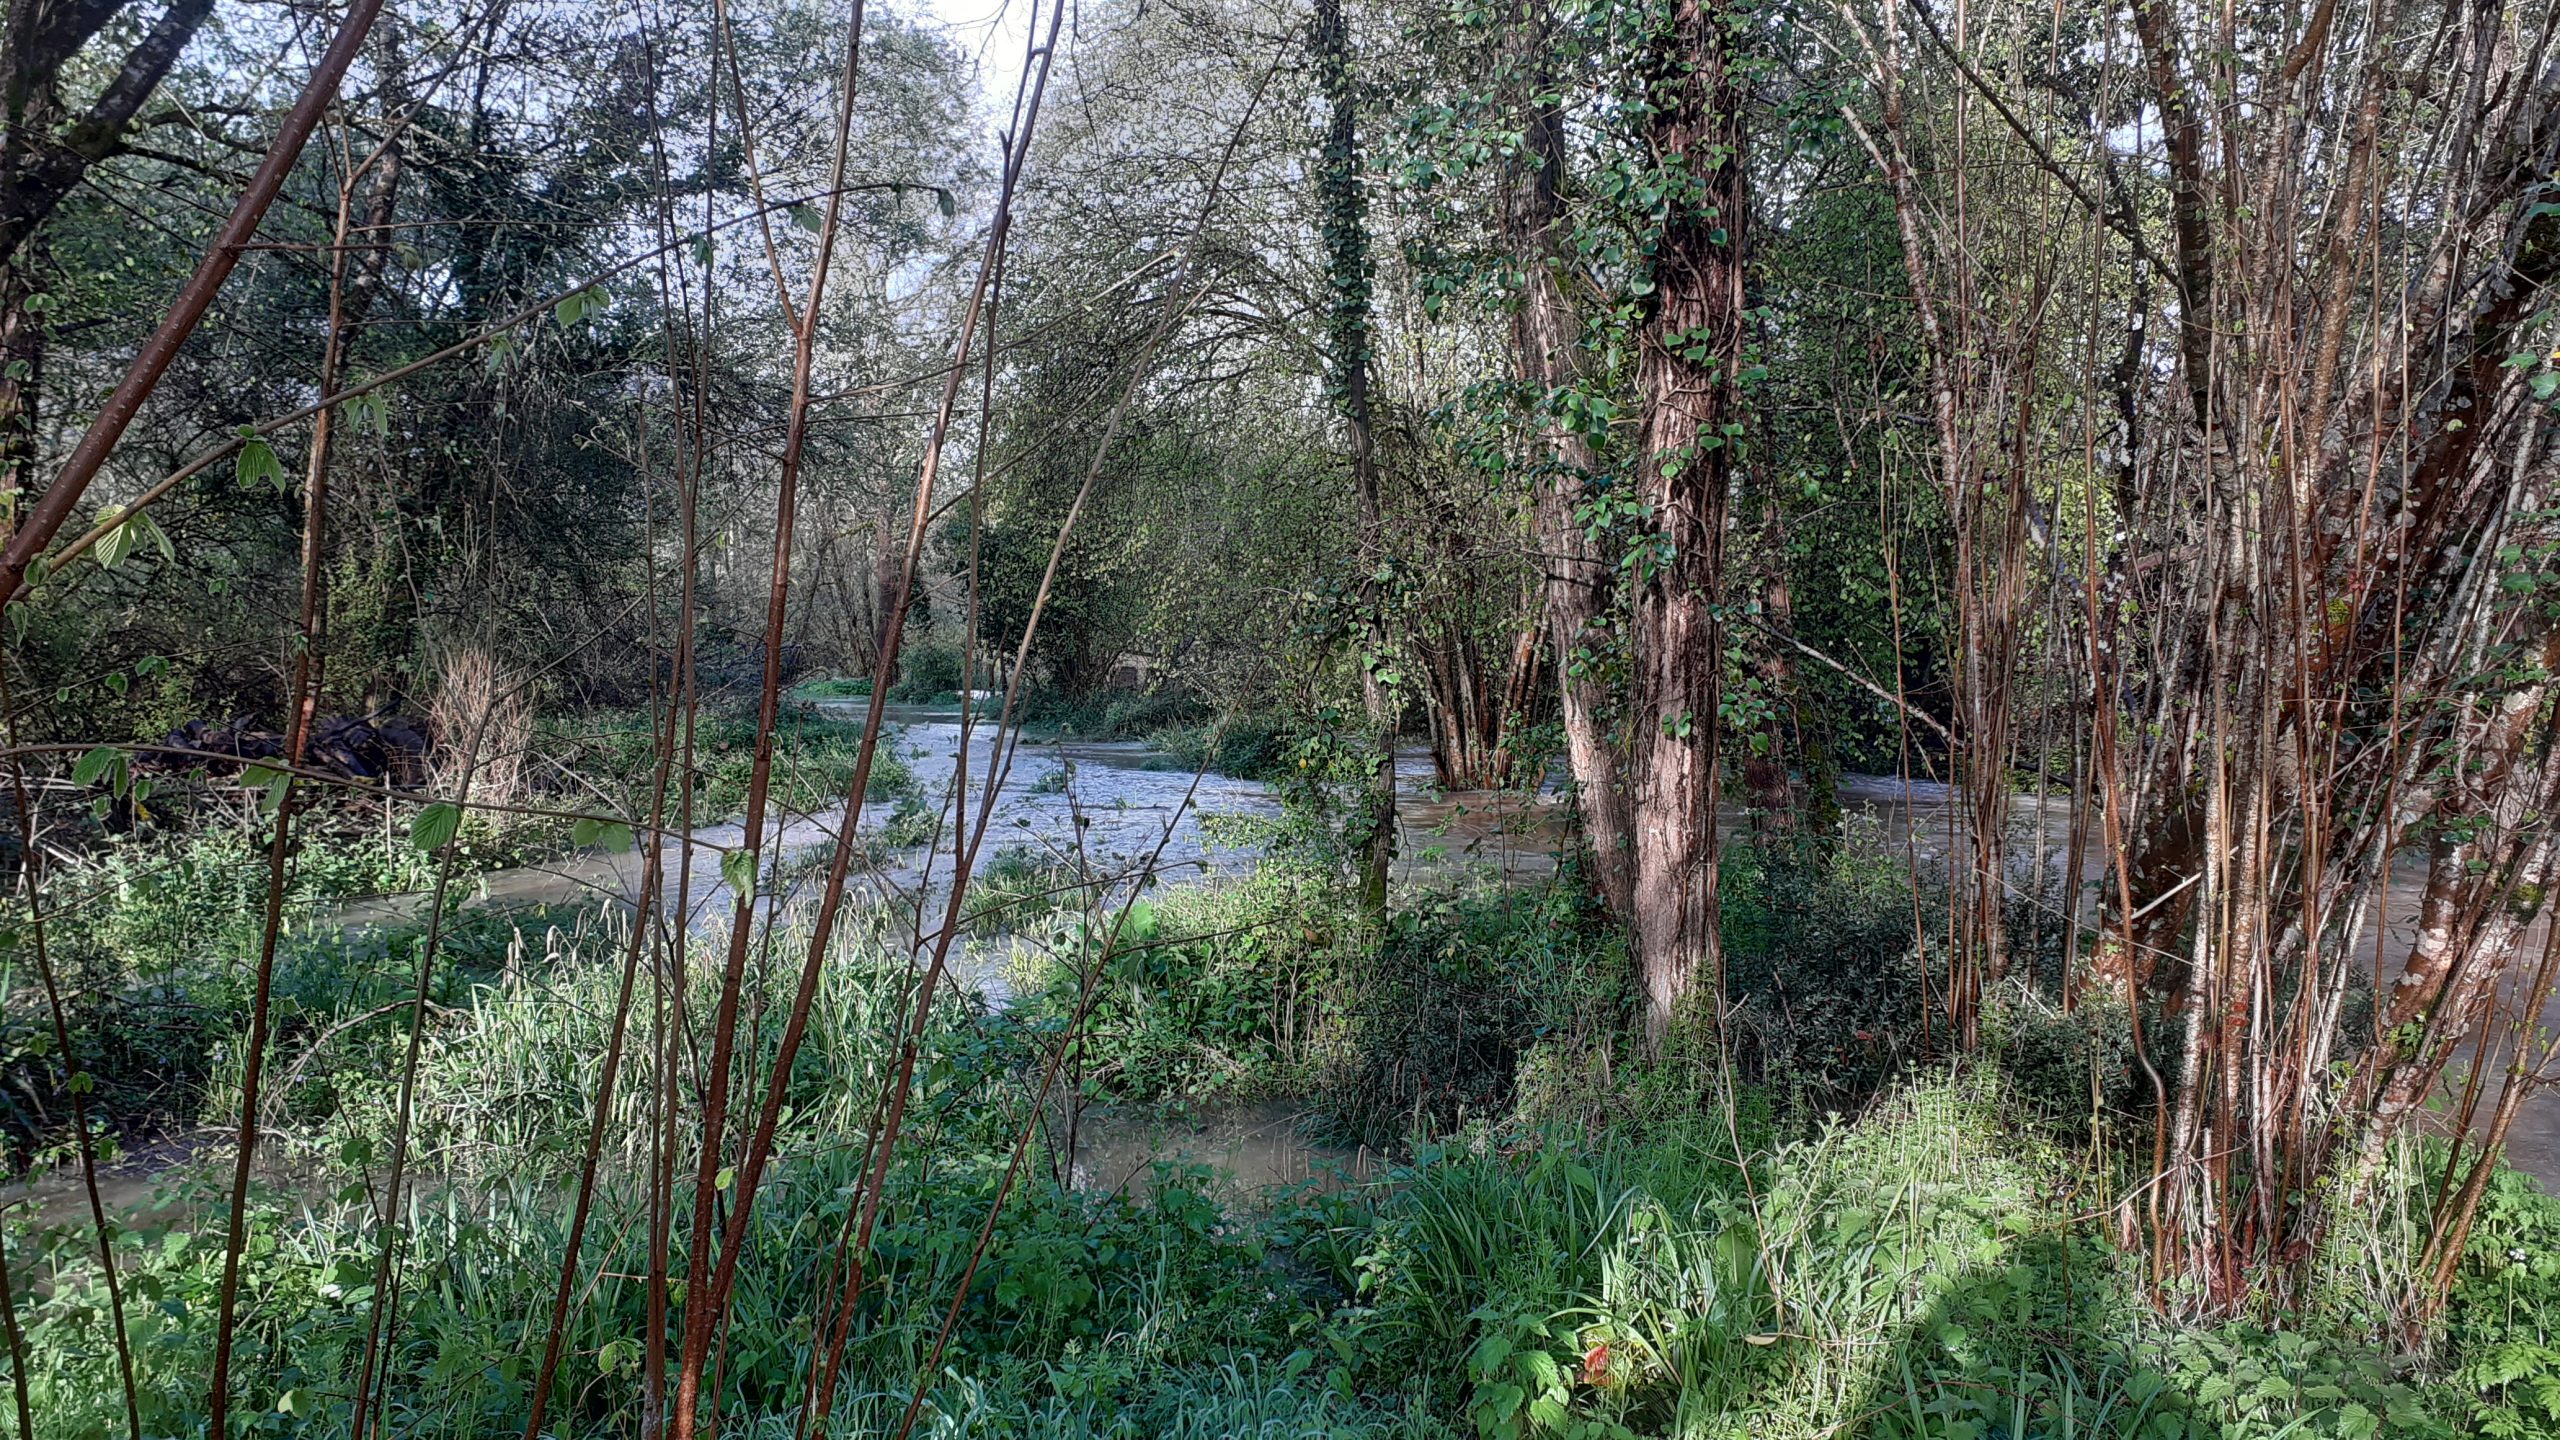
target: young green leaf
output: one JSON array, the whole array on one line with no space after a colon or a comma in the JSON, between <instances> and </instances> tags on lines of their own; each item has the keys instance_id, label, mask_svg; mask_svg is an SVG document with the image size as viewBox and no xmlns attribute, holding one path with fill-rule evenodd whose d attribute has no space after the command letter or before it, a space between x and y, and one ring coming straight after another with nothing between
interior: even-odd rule
<instances>
[{"instance_id":1,"label":"young green leaf","mask_svg":"<svg viewBox=\"0 0 2560 1440\"><path fill-rule=\"evenodd\" d=\"M440 849L453 839L461 821L461 811L458 805L447 801L440 801L424 806L413 816L410 827L410 842L419 851L430 852Z\"/></svg>"},{"instance_id":2,"label":"young green leaf","mask_svg":"<svg viewBox=\"0 0 2560 1440\"><path fill-rule=\"evenodd\" d=\"M758 855L744 848L723 853L720 862L720 872L723 880L736 894L741 902L752 902L755 897L758 875Z\"/></svg>"},{"instance_id":3,"label":"young green leaf","mask_svg":"<svg viewBox=\"0 0 2560 1440\"><path fill-rule=\"evenodd\" d=\"M235 461L235 476L243 484L268 483L281 493L288 485L283 466L272 447L263 438L251 437L244 442Z\"/></svg>"},{"instance_id":4,"label":"young green leaf","mask_svg":"<svg viewBox=\"0 0 2560 1440\"><path fill-rule=\"evenodd\" d=\"M73 784L83 786L93 784L106 774L123 753L117 746L102 745L85 752L75 764L72 773Z\"/></svg>"},{"instance_id":5,"label":"young green leaf","mask_svg":"<svg viewBox=\"0 0 2560 1440\"><path fill-rule=\"evenodd\" d=\"M571 836L573 844L582 847L595 847L614 852L629 850L633 844L633 830L629 824L592 818L581 818L573 822Z\"/></svg>"},{"instance_id":6,"label":"young green leaf","mask_svg":"<svg viewBox=\"0 0 2560 1440\"><path fill-rule=\"evenodd\" d=\"M109 507L101 513L101 521L112 523L113 527L104 533L92 551L92 557L101 568L113 570L132 554L137 534L131 524L121 519L122 507Z\"/></svg>"}]
</instances>

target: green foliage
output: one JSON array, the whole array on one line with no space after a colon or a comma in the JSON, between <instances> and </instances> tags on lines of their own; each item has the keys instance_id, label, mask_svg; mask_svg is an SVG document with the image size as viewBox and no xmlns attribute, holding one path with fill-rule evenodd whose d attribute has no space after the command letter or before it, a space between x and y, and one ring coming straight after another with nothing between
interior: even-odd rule
<instances>
[{"instance_id":1,"label":"green foliage","mask_svg":"<svg viewBox=\"0 0 2560 1440\"><path fill-rule=\"evenodd\" d=\"M235 823L164 839L126 838L57 876L47 946L65 997L79 1068L91 1084L102 1123L116 1129L147 1129L221 1114L236 1091L237 1040L245 1029L263 921L268 858L264 835ZM412 991L419 919L415 906L382 898L418 892L432 882L436 859L415 849L388 815L369 827L352 815L306 814L288 870L273 988L277 1044L293 1052L325 1035L346 1053L391 1033L388 1016L342 1031L337 1022L390 1004ZM63 1137L51 1024L41 1009L0 1008L0 1126L18 1163ZM497 961L486 935L492 924L509 933L520 916L482 910L449 920L448 978ZM521 837L474 818L460 823L455 860L465 875L519 858ZM7 963L1 987L23 1001L34 993L29 939L20 916L0 939ZM323 1069L304 1086L273 1097L299 1114L329 1104Z\"/></svg>"},{"instance_id":2,"label":"green foliage","mask_svg":"<svg viewBox=\"0 0 2560 1440\"><path fill-rule=\"evenodd\" d=\"M1148 1183L1109 1193L1062 1184L1041 1153L1015 1178L928 1396L927 1424L987 1436L1818 1436L2217 1440L2552 1434L2560 1204L2506 1175L2485 1204L2430 1365L2377 1347L2370 1296L2406 1280L2407 1244L2351 1225L2299 1323L2195 1328L2161 1315L2092 1215L2086 1161L2062 1152L1995 1068L1887 1085L1861 1113L1779 1139L1767 1103L1676 1043L1654 1061L1624 1043L1619 956L1566 891L1426 895L1379 933L1361 929L1322 870L1272 863L1247 880L1163 892L1138 905L1096 979L1085 1070L1098 1092L1127 1099L1315 1089L1331 1107L1442 1132L1389 1174L1239 1209L1204 1171L1160 1166ZM390 1238L403 1272L393 1423L431 1437L519 1430L619 987L620 919L466 909L450 918L416 1103L417 1186L387 1237L370 1199L390 1139L417 929L296 933L277 969L277 1102L292 1178L258 1181L243 1286L242 1368L263 1424L334 1435L371 1313L374 1249ZM868 1263L881 1295L856 1330L841 1421L852 1434L893 1424L1007 1173L1016 1132L1096 938L1073 905L1010 926L1056 967L1003 1017L946 1003L926 1034L913 1122ZM722 1406L742 1426L793 1414L804 1384L810 1315L855 1188L862 1132L894 1060L915 970L858 915L822 976L738 1294ZM73 961L145 966L204 1019L188 1038L139 1028L144 1009L82 1011L82 1033L119 1037L220 1110L234 1102L220 1056L237 1035L240 975L212 960L240 934L200 923L238 912L263 859L244 834L164 872L138 867ZM628 1435L638 1399L647 1172L659 1078L645 1045L626 1054L559 1395L564 1433ZM220 1167L177 1172L116 1237L152 1433L200 1427L222 1196ZM89 1239L20 1215L8 1235L44 1436L112 1432L122 1421ZM305 855L297 916L430 863L397 830ZM1059 879L1033 855L990 862L991 901ZM41 1085L51 1066L33 1027L10 1027L11 1065ZM102 1052L80 1057L122 1098L146 1066ZM2428 1177L2392 1172L2382 1210L2409 1207ZM751 976L748 1006L774 1005L788 969ZM746 1032L750 1072L771 1065L775 1026ZM709 1012L717 974L697 967L688 1008Z\"/></svg>"},{"instance_id":3,"label":"green foliage","mask_svg":"<svg viewBox=\"0 0 2560 1440\"><path fill-rule=\"evenodd\" d=\"M1330 1047L1322 1103L1335 1129L1374 1143L1389 1143L1410 1133L1441 1134L1469 1120L1499 1117L1512 1111L1522 1058L1537 1049L1599 1063L1596 1052L1625 1022L1626 951L1579 893L1559 883L1533 892L1474 889L1420 892L1391 914L1375 951L1361 953L1343 978L1343 1036Z\"/></svg>"},{"instance_id":4,"label":"green foliage","mask_svg":"<svg viewBox=\"0 0 2560 1440\"><path fill-rule=\"evenodd\" d=\"M1742 1011L1732 1029L1744 1075L1767 1085L1803 1113L1853 1105L1874 1092L1920 1051L1916 1022L1924 1003L1923 937L1941 937L1942 892L1931 892L1926 907L1915 909L1903 864L1871 826L1854 828L1828 849L1731 845L1724 852L1719 888L1728 991Z\"/></svg>"},{"instance_id":5,"label":"green foliage","mask_svg":"<svg viewBox=\"0 0 2560 1440\"><path fill-rule=\"evenodd\" d=\"M791 697L796 700L814 700L868 698L873 690L873 681L867 677L842 677L838 676L804 681L792 687Z\"/></svg>"},{"instance_id":6,"label":"green foliage","mask_svg":"<svg viewBox=\"0 0 2560 1440\"><path fill-rule=\"evenodd\" d=\"M2444 1314L2447 1349L2460 1360L2451 1377L2455 1389L2470 1400L2468 1419L2473 1433L2502 1440L2560 1436L2560 1202L2523 1174L2502 1170L2493 1177L2481 1204ZM2439 1146L2429 1168L2433 1180L2445 1158Z\"/></svg>"},{"instance_id":7,"label":"green foliage","mask_svg":"<svg viewBox=\"0 0 2560 1440\"><path fill-rule=\"evenodd\" d=\"M1091 970L1083 1052L1090 1083L1101 1094L1133 1099L1266 1093L1305 1089L1337 1022L1345 962L1362 942L1356 918L1321 876L1297 866L1266 862L1247 879L1178 889L1135 908L1107 955L1096 956L1114 920L1062 913L1053 923L1014 1014L1035 1031L1055 1030L1074 1012Z\"/></svg>"},{"instance_id":8,"label":"green foliage","mask_svg":"<svg viewBox=\"0 0 2560 1440\"><path fill-rule=\"evenodd\" d=\"M770 803L787 813L820 814L840 811L857 763L863 728L860 720L786 710L775 727ZM575 721L552 722L548 731L558 764L589 779L628 814L647 815L657 763L656 737L645 714L603 712ZM695 722L693 817L699 825L742 814L752 778L756 728L755 719L703 714ZM892 728L885 730L872 762L865 798L872 801L905 801L922 794ZM667 799L671 818L677 811L677 796Z\"/></svg>"},{"instance_id":9,"label":"green foliage","mask_svg":"<svg viewBox=\"0 0 2560 1440\"><path fill-rule=\"evenodd\" d=\"M1021 847L1006 849L973 870L962 919L973 934L989 935L1008 930L1030 930L1040 927L1058 910L1080 908L1089 898L1071 866L1041 850Z\"/></svg>"},{"instance_id":10,"label":"green foliage","mask_svg":"<svg viewBox=\"0 0 2560 1440\"><path fill-rule=\"evenodd\" d=\"M937 631L914 634L899 653L899 673L890 698L904 702L928 702L945 698L956 700L966 672L962 647L956 636ZM982 689L987 678L982 667L976 678Z\"/></svg>"}]
</instances>

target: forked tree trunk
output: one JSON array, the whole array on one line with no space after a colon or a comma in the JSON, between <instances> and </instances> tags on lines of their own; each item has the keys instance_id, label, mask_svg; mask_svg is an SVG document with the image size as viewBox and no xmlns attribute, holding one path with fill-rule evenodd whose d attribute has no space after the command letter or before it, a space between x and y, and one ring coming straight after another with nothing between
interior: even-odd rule
<instances>
[{"instance_id":1,"label":"forked tree trunk","mask_svg":"<svg viewBox=\"0 0 2560 1440\"><path fill-rule=\"evenodd\" d=\"M1463 619L1447 623L1438 637L1417 647L1430 712L1432 754L1437 782L1448 791L1499 789L1512 783L1517 773L1512 744L1517 727L1529 716L1543 671L1543 646L1537 594L1524 599L1522 621L1496 664L1477 637L1465 630Z\"/></svg>"}]
</instances>

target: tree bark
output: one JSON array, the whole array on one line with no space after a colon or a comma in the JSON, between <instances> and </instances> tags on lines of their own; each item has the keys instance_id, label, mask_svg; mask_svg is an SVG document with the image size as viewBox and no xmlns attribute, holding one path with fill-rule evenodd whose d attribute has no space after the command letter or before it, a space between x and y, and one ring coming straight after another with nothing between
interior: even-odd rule
<instances>
[{"instance_id":1,"label":"tree bark","mask_svg":"<svg viewBox=\"0 0 2560 1440\"><path fill-rule=\"evenodd\" d=\"M1741 236L1745 213L1741 96L1731 69L1732 30L1717 0L1677 0L1656 69L1652 145L1669 179L1668 215L1656 245L1655 301L1639 350L1643 483L1653 525L1632 598L1634 881L1635 937L1648 1037L1658 1044L1701 986L1717 997L1722 982L1717 923L1717 801L1722 659L1722 547L1732 460L1741 438L1735 391L1745 332Z\"/></svg>"},{"instance_id":2,"label":"tree bark","mask_svg":"<svg viewBox=\"0 0 2560 1440\"><path fill-rule=\"evenodd\" d=\"M1521 274L1521 292L1513 321L1517 379L1538 398L1542 453L1535 467L1533 527L1546 593L1546 626L1557 673L1561 725L1579 820L1590 854L1595 888L1614 920L1630 930L1635 922L1632 817L1621 758L1612 736L1614 701L1589 652L1609 644L1616 575L1609 558L1584 527L1578 512L1600 463L1589 440L1561 417L1553 400L1586 384L1583 327L1560 282L1570 267L1569 233L1560 190L1565 164L1564 120L1542 84L1546 12L1525 3L1513 37L1530 95L1522 102L1523 152L1509 175L1504 200L1506 239Z\"/></svg>"},{"instance_id":3,"label":"tree bark","mask_svg":"<svg viewBox=\"0 0 2560 1440\"><path fill-rule=\"evenodd\" d=\"M97 97L75 118L59 103L59 73L126 5L126 0L10 0L0 41L0 104L5 106L6 131L0 135L0 261L17 255L96 162L114 153L132 120L214 8L211 0L175 0L124 56Z\"/></svg>"},{"instance_id":4,"label":"tree bark","mask_svg":"<svg viewBox=\"0 0 2560 1440\"><path fill-rule=\"evenodd\" d=\"M1349 71L1347 29L1339 0L1316 0L1312 38L1319 83L1331 111L1318 176L1331 296L1327 343L1332 401L1345 425L1358 508L1360 583L1358 587L1361 691L1371 756L1359 853L1359 903L1368 915L1383 914L1396 839L1395 747L1398 710L1386 678L1392 652L1379 576L1385 553L1370 398L1370 283L1365 197L1360 176L1356 102Z\"/></svg>"}]
</instances>

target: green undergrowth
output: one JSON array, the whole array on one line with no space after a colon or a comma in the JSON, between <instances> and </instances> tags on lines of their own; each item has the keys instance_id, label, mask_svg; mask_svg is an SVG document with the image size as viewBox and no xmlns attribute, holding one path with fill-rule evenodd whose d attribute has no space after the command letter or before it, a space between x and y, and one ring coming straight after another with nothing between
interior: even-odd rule
<instances>
[{"instance_id":1,"label":"green undergrowth","mask_svg":"<svg viewBox=\"0 0 2560 1440\"><path fill-rule=\"evenodd\" d=\"M1163 1168L1150 1185L1108 1194L1064 1188L1038 1166L1015 1185L939 1364L924 1362L1000 1180L1009 1120L982 1071L935 1065L869 1261L881 1287L852 1347L837 1434L877 1433L925 1378L927 1434L1005 1436L1279 1435L2205 1437L2547 1435L2508 1268L2473 1254L2434 1358L2395 1358L2342 1309L2281 1329L2181 1326L2149 1308L2128 1263L2074 1207L2066 1158L2005 1127L1996 1078L1934 1079L1902 1087L1866 1115L1778 1144L1701 1113L1606 1137L1486 1126L1423 1149L1382 1180L1239 1211L1199 1172ZM536 1152L485 1183L426 1182L402 1212L402 1336L393 1359L394 1422L404 1434L500 1434L519 1426L565 1231L559 1165ZM345 1434L380 1233L360 1179L336 1189L261 1184L245 1281L242 1367L261 1426L290 1433ZM790 1423L808 1361L806 1316L822 1291L859 1160L816 1120L791 1126L738 1285L722 1413L752 1431ZM218 1256L209 1190L187 1181L118 1241L152 1434L200 1425L201 1378ZM637 1404L646 1265L640 1197L613 1181L600 1201L555 1410L561 1434L627 1434ZM119 1423L94 1261L83 1236L19 1225L13 1239L42 1433L76 1436ZM2560 1224L2550 1198L2518 1190L2501 1226Z\"/></svg>"},{"instance_id":2,"label":"green undergrowth","mask_svg":"<svg viewBox=\"0 0 2560 1440\"><path fill-rule=\"evenodd\" d=\"M2381 1329L2408 1276L2440 1161L2406 1149L2314 1261L2307 1308L2278 1325L2188 1323L2157 1306L2114 1234L2118 1189L2086 1144L2037 1108L2003 1059L1898 1070L1858 1105L1819 1115L1687 1036L1651 1060L1625 1041L1624 996L1593 974L1623 962L1570 895L1447 891L1368 925L1314 872L1275 864L1250 879L1159 892L1132 911L1118 952L1088 970L1094 935L1074 905L1005 924L1038 986L1006 1014L946 998L925 1030L907 1139L898 1152L832 1426L839 1435L888 1433L921 1384L924 1434L945 1436L1886 1437L2195 1440L2560 1435L2560 1204L2513 1174L2492 1189L2438 1328L2415 1344ZM397 1342L389 1353L394 1434L521 1434L618 997L625 932L608 917L467 919L427 1016L409 1194L393 1233L378 1218L406 1010L324 1043L318 1014L355 1015L401 973L397 939L286 985L300 1007L275 1062L301 1074L280 1109L282 1161L254 1187L237 1372L255 1432L344 1436L383 1242L399 1256ZM776 1163L756 1205L719 1381L724 1428L760 1436L792 1429L875 1105L915 988L887 918L847 924L785 1091ZM1412 1119L1391 1171L1246 1199L1201 1170L1172 1166L1112 1193L1073 1187L1034 1089L1077 1001L1090 1001L1085 1080L1093 1098L1208 1103L1221 1094L1299 1093L1346 1133L1358 1115ZM644 966L553 1410L554 1435L637 1435L657 1095L652 1028L667 1011ZM218 1154L177 1170L117 1238L149 1435L199 1432L221 1236ZM88 1234L30 1207L5 1222L40 1434L71 1438L123 1430L102 1288ZM744 1073L761 1088L795 965L749 967ZM1026 903L1054 877L1025 856L993 870ZM1026 1124L1033 1138L980 1257L972 1258ZM698 1027L712 1010L711 966L694 967L685 1006ZM797 954L794 915L774 953Z\"/></svg>"},{"instance_id":3,"label":"green undergrowth","mask_svg":"<svg viewBox=\"0 0 2560 1440\"><path fill-rule=\"evenodd\" d=\"M1055 1034L1081 1007L1087 1087L1098 1097L1144 1101L1304 1092L1315 1081L1340 1024L1339 978L1364 940L1359 921L1317 871L1270 862L1244 878L1175 888L1135 904L1107 956L1099 942L1116 921L1116 911L1095 916L1073 905L1015 923L1014 1024L1035 1035ZM1052 887L1058 874L1032 865L1016 879L1000 857L991 901L1014 889L1032 892ZM1027 897L1014 913L1031 914Z\"/></svg>"},{"instance_id":4,"label":"green undergrowth","mask_svg":"<svg viewBox=\"0 0 2560 1440\"><path fill-rule=\"evenodd\" d=\"M187 1127L227 1105L253 1001L270 860L265 836L237 824L115 843L55 869L44 935L102 1149ZM413 993L436 857L417 850L405 832L314 811L298 827L279 910L270 1009L277 1054L315 1046L313 1058L277 1083L269 1102L284 1116L326 1091L333 1056L361 1056L389 1032L384 1008ZM60 1154L71 1139L61 1105L46 1103L60 1073L53 1028L35 961L33 932L22 914L0 929L0 1129L15 1165L42 1161ZM463 821L439 971L431 981L430 1003L448 1004L470 978L524 966L525 933L586 922L578 906L489 908L472 902L479 872L521 859L527 838L475 815Z\"/></svg>"},{"instance_id":5,"label":"green undergrowth","mask_svg":"<svg viewBox=\"0 0 2560 1440\"><path fill-rule=\"evenodd\" d=\"M793 686L789 692L792 699L802 701L854 699L870 697L874 688L873 681L866 677L824 677L800 682Z\"/></svg>"},{"instance_id":6,"label":"green undergrowth","mask_svg":"<svg viewBox=\"0 0 2560 1440\"><path fill-rule=\"evenodd\" d=\"M1242 779L1271 780L1287 772L1295 763L1296 738L1286 721L1274 714L1223 714L1201 699L1170 691L1106 691L1078 698L1047 691L1030 696L1022 705L1020 719L1025 735L1041 740L1140 741L1164 753L1166 769L1202 770Z\"/></svg>"},{"instance_id":7,"label":"green undergrowth","mask_svg":"<svg viewBox=\"0 0 2560 1440\"><path fill-rule=\"evenodd\" d=\"M586 793L600 793L625 814L647 813L657 764L656 737L645 712L612 711L545 721L541 743L544 753ZM788 814L820 814L840 809L856 768L863 730L861 721L792 710L777 721L770 802ZM705 714L697 717L694 734L693 813L697 825L732 819L743 812L751 784L756 731L755 717ZM915 802L923 793L892 728L877 747L865 792L866 800Z\"/></svg>"}]
</instances>

